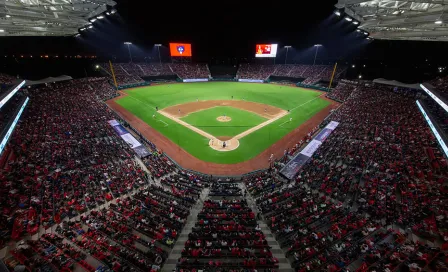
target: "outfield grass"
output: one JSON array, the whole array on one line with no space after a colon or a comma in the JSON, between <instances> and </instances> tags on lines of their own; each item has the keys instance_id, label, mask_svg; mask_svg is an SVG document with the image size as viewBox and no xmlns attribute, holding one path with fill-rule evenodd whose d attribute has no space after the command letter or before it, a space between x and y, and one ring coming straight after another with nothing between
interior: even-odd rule
<instances>
[{"instance_id":1,"label":"outfield grass","mask_svg":"<svg viewBox=\"0 0 448 272\"><path fill-rule=\"evenodd\" d=\"M189 115L180 119L216 137L219 136L227 136L232 137L237 135L268 120L254 113L239 109L227 106L219 106L221 107L216 107L189 114ZM219 122L216 118L224 115L230 117L232 121L226 122Z\"/></svg>"},{"instance_id":2,"label":"outfield grass","mask_svg":"<svg viewBox=\"0 0 448 272\"><path fill-rule=\"evenodd\" d=\"M268 84L262 84L227 82L209 82L205 83L192 83L160 85L134 89L126 91L129 95L116 101L119 104L194 156L204 161L227 164L242 162L250 159L256 156L317 113L329 105L328 101L318 98L320 93L309 90L293 87ZM208 146L208 139L164 116L157 114L157 118L152 118L156 106L161 109L178 104L193 102L197 99L204 100L230 100L232 96L237 100L243 100L267 104L286 110L291 110L290 114L240 139L240 146L236 150L228 152L218 152ZM220 137L229 135L216 135ZM292 117L292 122L288 121Z\"/></svg>"}]
</instances>

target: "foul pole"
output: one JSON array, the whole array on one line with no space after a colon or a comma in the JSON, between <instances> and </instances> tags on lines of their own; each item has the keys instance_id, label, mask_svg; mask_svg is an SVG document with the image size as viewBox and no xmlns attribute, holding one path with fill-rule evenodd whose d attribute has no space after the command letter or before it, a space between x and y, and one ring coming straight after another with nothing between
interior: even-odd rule
<instances>
[{"instance_id":1,"label":"foul pole","mask_svg":"<svg viewBox=\"0 0 448 272\"><path fill-rule=\"evenodd\" d=\"M112 75L116 89L118 90L118 87L114 71L113 66L111 62L112 61L109 61L110 67L110 69L112 73Z\"/></svg>"},{"instance_id":2,"label":"foul pole","mask_svg":"<svg viewBox=\"0 0 448 272\"><path fill-rule=\"evenodd\" d=\"M331 88L332 84L335 74L337 67L337 63L335 63L334 69L332 75L328 89L329 91Z\"/></svg>"}]
</instances>

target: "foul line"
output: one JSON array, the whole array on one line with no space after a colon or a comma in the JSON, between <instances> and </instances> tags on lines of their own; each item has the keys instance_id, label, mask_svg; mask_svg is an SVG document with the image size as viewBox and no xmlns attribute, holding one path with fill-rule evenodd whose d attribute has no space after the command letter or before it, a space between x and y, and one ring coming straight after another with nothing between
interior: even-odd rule
<instances>
[{"instance_id":1,"label":"foul line","mask_svg":"<svg viewBox=\"0 0 448 272\"><path fill-rule=\"evenodd\" d=\"M285 124L291 121L288 121L290 120L286 121L283 123L278 126L281 127Z\"/></svg>"},{"instance_id":2,"label":"foul line","mask_svg":"<svg viewBox=\"0 0 448 272\"><path fill-rule=\"evenodd\" d=\"M165 127L169 126L168 125L167 123L162 120L157 120L157 122L161 122L165 124L164 128Z\"/></svg>"},{"instance_id":3,"label":"foul line","mask_svg":"<svg viewBox=\"0 0 448 272\"><path fill-rule=\"evenodd\" d=\"M290 110L291 111L292 111L302 106L315 100L319 98L323 95L326 93L324 93L316 97L315 98L308 101L300 105L299 105L296 107Z\"/></svg>"}]
</instances>

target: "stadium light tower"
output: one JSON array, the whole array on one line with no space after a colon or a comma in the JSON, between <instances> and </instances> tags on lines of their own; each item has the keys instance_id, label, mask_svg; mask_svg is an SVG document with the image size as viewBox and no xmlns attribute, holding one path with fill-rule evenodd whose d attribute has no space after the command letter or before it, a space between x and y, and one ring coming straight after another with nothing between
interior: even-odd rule
<instances>
[{"instance_id":1,"label":"stadium light tower","mask_svg":"<svg viewBox=\"0 0 448 272\"><path fill-rule=\"evenodd\" d=\"M289 48L293 47L291 46L283 46L287 49L285 61L285 66L287 62L287 60Z\"/></svg>"},{"instance_id":2,"label":"stadium light tower","mask_svg":"<svg viewBox=\"0 0 448 272\"><path fill-rule=\"evenodd\" d=\"M130 44L131 45L133 44L130 42L124 42L125 45L127 45L129 53L130 58L130 62L134 61L132 59L132 57L130 48Z\"/></svg>"},{"instance_id":3,"label":"stadium light tower","mask_svg":"<svg viewBox=\"0 0 448 272\"><path fill-rule=\"evenodd\" d=\"M317 57L319 47L322 47L322 44L315 44L314 46L316 49L314 61L313 66L315 65Z\"/></svg>"},{"instance_id":4,"label":"stadium light tower","mask_svg":"<svg viewBox=\"0 0 448 272\"><path fill-rule=\"evenodd\" d=\"M159 63L161 64L160 48L162 45L163 44L161 44L155 44L156 48L157 46L159 58Z\"/></svg>"}]
</instances>

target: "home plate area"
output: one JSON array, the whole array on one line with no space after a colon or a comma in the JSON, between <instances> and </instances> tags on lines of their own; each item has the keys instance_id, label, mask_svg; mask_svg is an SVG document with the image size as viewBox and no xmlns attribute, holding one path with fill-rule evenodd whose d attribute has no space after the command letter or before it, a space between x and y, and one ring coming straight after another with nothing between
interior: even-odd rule
<instances>
[{"instance_id":1,"label":"home plate area","mask_svg":"<svg viewBox=\"0 0 448 272\"><path fill-rule=\"evenodd\" d=\"M158 112L159 113L209 139L209 146L214 150L223 152L235 150L239 147L239 139L240 139L269 124L288 114L285 110L269 105L247 101L235 100L214 100L210 101L199 101L182 104L168 107ZM230 107L249 113L247 114L258 116L259 122L247 127L248 129L239 129L235 134L235 128L240 127L245 127L246 123L234 126L233 133L229 133L229 129L234 123L242 120L245 121L245 117L250 118L244 115L242 116L232 117L225 111L220 110L224 107ZM230 126L224 125L220 131L210 129L210 127L217 126L207 122L207 120L212 120L222 123L229 123ZM221 111L217 118L206 114L211 112ZM222 134L232 136L214 136ZM200 118L196 118L198 114L202 114ZM188 119L190 118L196 119L194 122Z\"/></svg>"},{"instance_id":2,"label":"home plate area","mask_svg":"<svg viewBox=\"0 0 448 272\"><path fill-rule=\"evenodd\" d=\"M239 142L238 140L234 138L228 139L222 139L221 137L221 140L217 138L212 138L214 139L210 139L209 144L212 149L223 152L230 151L237 149L239 146Z\"/></svg>"}]
</instances>

